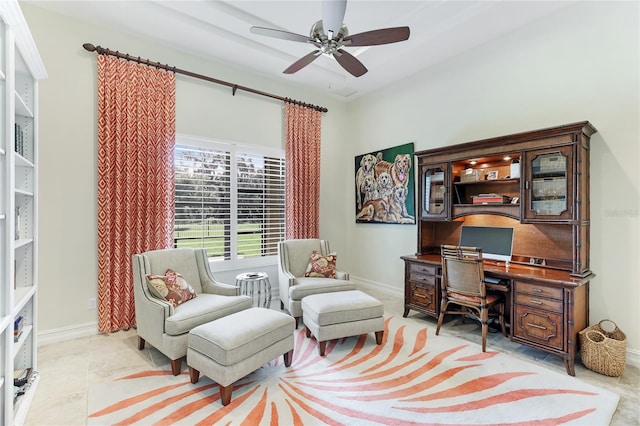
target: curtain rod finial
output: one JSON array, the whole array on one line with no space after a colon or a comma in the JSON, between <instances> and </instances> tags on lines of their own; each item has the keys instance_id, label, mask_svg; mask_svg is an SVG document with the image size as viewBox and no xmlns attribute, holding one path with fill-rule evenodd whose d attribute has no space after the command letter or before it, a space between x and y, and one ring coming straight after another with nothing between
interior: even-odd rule
<instances>
[{"instance_id":1,"label":"curtain rod finial","mask_svg":"<svg viewBox=\"0 0 640 426\"><path fill-rule=\"evenodd\" d=\"M96 48L93 44L89 43L84 43L86 44L83 44L84 49L88 51L92 52L96 50Z\"/></svg>"}]
</instances>

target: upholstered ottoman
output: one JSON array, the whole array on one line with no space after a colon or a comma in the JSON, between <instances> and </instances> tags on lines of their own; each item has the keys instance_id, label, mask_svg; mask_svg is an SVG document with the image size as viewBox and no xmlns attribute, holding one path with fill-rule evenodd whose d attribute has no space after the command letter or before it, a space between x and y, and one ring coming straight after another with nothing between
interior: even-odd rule
<instances>
[{"instance_id":1,"label":"upholstered ottoman","mask_svg":"<svg viewBox=\"0 0 640 426\"><path fill-rule=\"evenodd\" d=\"M285 367L290 367L293 354L295 320L287 314L278 311L257 307L244 310L196 327L191 330L188 337L187 358L191 383L197 383L201 372L219 384L221 403L226 406L230 403L234 382L256 370L266 363L283 354Z\"/></svg>"},{"instance_id":2,"label":"upholstered ottoman","mask_svg":"<svg viewBox=\"0 0 640 426\"><path fill-rule=\"evenodd\" d=\"M383 304L377 299L358 290L310 295L302 299L303 320L306 327L306 337L315 336L319 344L319 350L320 356L324 356L327 341L344 337L353 336L374 332L376 337L376 343L381 345L384 332Z\"/></svg>"}]
</instances>

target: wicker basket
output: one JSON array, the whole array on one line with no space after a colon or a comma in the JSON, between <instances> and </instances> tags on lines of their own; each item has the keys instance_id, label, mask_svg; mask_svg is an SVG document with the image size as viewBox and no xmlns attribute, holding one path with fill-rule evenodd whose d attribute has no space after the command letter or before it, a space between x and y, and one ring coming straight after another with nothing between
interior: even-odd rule
<instances>
[{"instance_id":1,"label":"wicker basket","mask_svg":"<svg viewBox=\"0 0 640 426\"><path fill-rule=\"evenodd\" d=\"M612 320L602 320L599 323L586 328L579 333L582 363L590 370L609 376L618 377L622 375L624 371L626 362L626 336ZM614 327L613 331L607 331L601 325L606 322L612 323Z\"/></svg>"}]
</instances>

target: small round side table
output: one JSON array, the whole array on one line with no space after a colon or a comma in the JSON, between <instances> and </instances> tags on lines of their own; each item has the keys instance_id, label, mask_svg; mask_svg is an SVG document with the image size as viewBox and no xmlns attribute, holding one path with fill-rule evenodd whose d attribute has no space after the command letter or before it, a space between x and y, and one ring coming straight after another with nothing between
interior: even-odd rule
<instances>
[{"instance_id":1,"label":"small round side table","mask_svg":"<svg viewBox=\"0 0 640 426\"><path fill-rule=\"evenodd\" d=\"M253 300L253 306L269 308L271 299L271 285L267 273L263 272L246 272L236 276L236 286L240 288L240 293L244 295L249 295Z\"/></svg>"}]
</instances>

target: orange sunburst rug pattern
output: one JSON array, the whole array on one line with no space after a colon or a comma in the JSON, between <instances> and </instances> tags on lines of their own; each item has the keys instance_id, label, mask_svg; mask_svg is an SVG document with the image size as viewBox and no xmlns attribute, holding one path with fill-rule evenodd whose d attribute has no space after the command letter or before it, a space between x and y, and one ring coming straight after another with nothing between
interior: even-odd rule
<instances>
[{"instance_id":1,"label":"orange sunburst rug pattern","mask_svg":"<svg viewBox=\"0 0 640 426\"><path fill-rule=\"evenodd\" d=\"M493 351L482 353L479 345L449 336L435 336L430 328L400 318L388 317L385 322L385 333L382 345L376 345L372 334L339 339L328 343L325 357L319 357L315 339L306 338L303 326L295 332L295 349L292 366L286 369L281 356L236 383L231 403L224 408L220 402L218 385L203 375L197 384L191 384L187 372L175 377L169 371L151 370L123 377L116 381L90 386L88 425L433 425L518 425L609 424L619 401L619 396L566 375Z\"/></svg>"}]
</instances>

